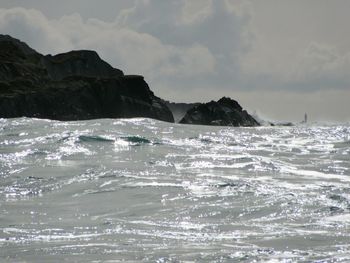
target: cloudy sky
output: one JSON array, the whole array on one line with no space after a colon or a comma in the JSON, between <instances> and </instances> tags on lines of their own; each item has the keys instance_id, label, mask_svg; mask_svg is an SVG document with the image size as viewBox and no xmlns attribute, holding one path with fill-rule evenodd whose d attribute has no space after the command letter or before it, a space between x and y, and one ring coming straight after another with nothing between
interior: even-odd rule
<instances>
[{"instance_id":1,"label":"cloudy sky","mask_svg":"<svg viewBox=\"0 0 350 263\"><path fill-rule=\"evenodd\" d=\"M310 120L350 121L350 0L344 0L185 0L0 0L0 33L9 34L26 42L37 51L46 54L54 54L75 49L92 49L97 51L103 59L128 74L142 74L156 95L169 100L181 102L207 101L225 96L229 96L238 100L244 108L251 112L257 111L261 115L271 119L299 121L307 111Z\"/></svg>"}]
</instances>

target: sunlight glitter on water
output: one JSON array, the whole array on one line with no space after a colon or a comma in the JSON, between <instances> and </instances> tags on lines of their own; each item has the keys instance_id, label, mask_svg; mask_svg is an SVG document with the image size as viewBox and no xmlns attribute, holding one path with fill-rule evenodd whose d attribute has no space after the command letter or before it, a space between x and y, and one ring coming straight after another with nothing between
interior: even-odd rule
<instances>
[{"instance_id":1,"label":"sunlight glitter on water","mask_svg":"<svg viewBox=\"0 0 350 263\"><path fill-rule=\"evenodd\" d=\"M348 241L350 237L349 224L350 200L349 126L309 126L242 128L213 127L170 124L148 119L110 120L100 120L77 122L61 122L23 118L0 121L0 225L0 257L8 261L45 262L59 260L63 254L66 260L75 262L119 260L134 261L170 261L230 262L239 260L245 262L283 261L288 262L333 261L346 262L350 259Z\"/></svg>"}]
</instances>

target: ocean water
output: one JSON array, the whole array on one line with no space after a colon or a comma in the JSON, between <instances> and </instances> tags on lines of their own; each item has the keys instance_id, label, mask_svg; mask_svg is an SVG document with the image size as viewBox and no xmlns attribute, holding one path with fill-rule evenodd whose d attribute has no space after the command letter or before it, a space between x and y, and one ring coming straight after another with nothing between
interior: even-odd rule
<instances>
[{"instance_id":1,"label":"ocean water","mask_svg":"<svg viewBox=\"0 0 350 263\"><path fill-rule=\"evenodd\" d=\"M198 126L171 124L143 118L119 120L109 119L72 122L63 122L25 118L12 119L0 119L0 262L229 262L350 262L350 125L313 125L307 126L242 128Z\"/></svg>"}]
</instances>

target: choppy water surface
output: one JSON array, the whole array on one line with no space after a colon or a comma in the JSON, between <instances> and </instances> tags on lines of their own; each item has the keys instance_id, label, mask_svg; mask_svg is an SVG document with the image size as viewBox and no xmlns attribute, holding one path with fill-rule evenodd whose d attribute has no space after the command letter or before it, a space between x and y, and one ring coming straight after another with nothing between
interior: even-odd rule
<instances>
[{"instance_id":1,"label":"choppy water surface","mask_svg":"<svg viewBox=\"0 0 350 263\"><path fill-rule=\"evenodd\" d=\"M185 261L206 262L265 261L304 262L317 261L334 262L350 262L350 125L242 128L214 127L170 124L148 119L114 120L99 120L76 122L62 122L21 118L0 121L0 262L90 262L146 261L171 262Z\"/></svg>"}]
</instances>

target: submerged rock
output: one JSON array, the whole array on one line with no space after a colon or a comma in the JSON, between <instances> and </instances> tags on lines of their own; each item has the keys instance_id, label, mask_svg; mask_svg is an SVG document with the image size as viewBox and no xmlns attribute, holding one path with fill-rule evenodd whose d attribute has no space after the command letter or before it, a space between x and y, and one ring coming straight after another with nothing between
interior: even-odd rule
<instances>
[{"instance_id":1,"label":"submerged rock","mask_svg":"<svg viewBox=\"0 0 350 263\"><path fill-rule=\"evenodd\" d=\"M232 99L226 97L222 97L218 102L212 101L204 104L200 104L195 106L187 111L186 115L181 119L180 123L187 124L207 125L222 126L259 126L259 123L246 111L242 109L238 102Z\"/></svg>"},{"instance_id":2,"label":"submerged rock","mask_svg":"<svg viewBox=\"0 0 350 263\"><path fill-rule=\"evenodd\" d=\"M59 120L76 120L100 118L116 118L147 117L170 122L174 122L172 113L162 100L154 95L142 76L131 75L133 76L124 75L122 71L114 68L100 58L95 51L73 51L53 56L43 56L24 43L9 36L0 35L0 117L5 118L19 117L23 116L54 119Z\"/></svg>"}]
</instances>

